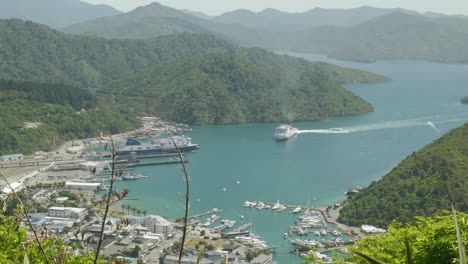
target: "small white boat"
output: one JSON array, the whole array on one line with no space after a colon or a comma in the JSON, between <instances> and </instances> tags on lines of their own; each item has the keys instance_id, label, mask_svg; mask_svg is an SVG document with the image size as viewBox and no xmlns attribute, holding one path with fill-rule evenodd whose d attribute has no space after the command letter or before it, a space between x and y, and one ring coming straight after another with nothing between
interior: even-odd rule
<instances>
[{"instance_id":1,"label":"small white boat","mask_svg":"<svg viewBox=\"0 0 468 264\"><path fill-rule=\"evenodd\" d=\"M292 213L298 213L302 211L302 208L300 207L296 207L296 208L292 210Z\"/></svg>"}]
</instances>

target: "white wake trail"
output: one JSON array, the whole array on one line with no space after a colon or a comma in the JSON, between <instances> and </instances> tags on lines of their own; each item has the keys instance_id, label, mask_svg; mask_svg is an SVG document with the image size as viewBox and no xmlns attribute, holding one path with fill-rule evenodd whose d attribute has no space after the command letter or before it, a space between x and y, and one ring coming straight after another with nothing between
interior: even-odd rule
<instances>
[{"instance_id":1,"label":"white wake trail","mask_svg":"<svg viewBox=\"0 0 468 264\"><path fill-rule=\"evenodd\" d=\"M466 113L456 115L438 116L424 117L415 119L381 122L372 124L356 126L352 126L339 128L321 129L303 130L299 130L298 134L308 133L323 134L343 134L357 132L377 130L385 129L400 128L409 127L424 126L428 126L432 128L437 134L440 134L440 130L436 126L435 124L442 123L464 121L468 121L468 116L465 118L457 118L447 119L443 120L443 117L448 118L446 117L463 116L468 114ZM440 119L436 121L428 121L428 119Z\"/></svg>"}]
</instances>

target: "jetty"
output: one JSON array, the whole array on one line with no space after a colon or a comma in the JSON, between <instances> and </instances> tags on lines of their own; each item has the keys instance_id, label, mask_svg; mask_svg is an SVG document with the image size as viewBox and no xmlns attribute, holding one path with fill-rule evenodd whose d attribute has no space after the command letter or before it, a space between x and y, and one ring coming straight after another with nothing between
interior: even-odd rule
<instances>
[{"instance_id":1,"label":"jetty","mask_svg":"<svg viewBox=\"0 0 468 264\"><path fill-rule=\"evenodd\" d=\"M172 164L181 163L181 161L179 160L167 160L163 161L145 162L140 163L140 162L135 163L131 163L123 165L123 166L128 167L133 167L148 166L159 165ZM184 160L184 163L188 163L190 161L188 160Z\"/></svg>"},{"instance_id":2,"label":"jetty","mask_svg":"<svg viewBox=\"0 0 468 264\"><path fill-rule=\"evenodd\" d=\"M237 228L232 232L237 233L241 232L246 229L253 225L253 223L251 222L249 222Z\"/></svg>"},{"instance_id":3,"label":"jetty","mask_svg":"<svg viewBox=\"0 0 468 264\"><path fill-rule=\"evenodd\" d=\"M206 212L193 215L189 216L188 215L188 219L198 218L201 217L212 214L220 212L222 212L222 210L215 208L214 208L211 210Z\"/></svg>"}]
</instances>

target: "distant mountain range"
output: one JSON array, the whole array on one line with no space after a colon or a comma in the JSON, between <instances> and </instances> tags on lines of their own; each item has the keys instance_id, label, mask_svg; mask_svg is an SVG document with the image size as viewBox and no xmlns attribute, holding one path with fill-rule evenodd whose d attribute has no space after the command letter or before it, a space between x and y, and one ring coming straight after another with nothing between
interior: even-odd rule
<instances>
[{"instance_id":1,"label":"distant mountain range","mask_svg":"<svg viewBox=\"0 0 468 264\"><path fill-rule=\"evenodd\" d=\"M68 33L115 38L147 38L184 32L212 34L236 44L248 47L260 47L272 50L290 50L302 52L324 53L339 59L370 62L379 59L417 59L448 62L468 63L468 19L463 16L446 16L433 13L419 14L414 12L366 7L344 10L314 9L305 13L291 14L269 9L259 13L242 10L229 13L213 18L203 19L201 14L196 15L170 8L157 3L140 7L128 13L115 16L101 18L67 27L63 30Z\"/></svg>"},{"instance_id":2,"label":"distant mountain range","mask_svg":"<svg viewBox=\"0 0 468 264\"><path fill-rule=\"evenodd\" d=\"M330 26L351 27L367 21L376 17L389 14L399 9L384 9L365 6L360 8L348 9L329 9L315 8L305 12L299 13L289 13L280 11L275 9L269 8L257 13L247 10L242 9L228 12L213 18L214 21L229 24L237 24L252 28L263 29L275 31L287 31L294 32L322 26Z\"/></svg>"},{"instance_id":3,"label":"distant mountain range","mask_svg":"<svg viewBox=\"0 0 468 264\"><path fill-rule=\"evenodd\" d=\"M107 5L95 5L77 0L2 0L0 3L0 18L6 19L9 18L16 18L24 20L28 20L47 25L51 27L58 28L65 27L74 24L101 17L114 15L123 13Z\"/></svg>"}]
</instances>

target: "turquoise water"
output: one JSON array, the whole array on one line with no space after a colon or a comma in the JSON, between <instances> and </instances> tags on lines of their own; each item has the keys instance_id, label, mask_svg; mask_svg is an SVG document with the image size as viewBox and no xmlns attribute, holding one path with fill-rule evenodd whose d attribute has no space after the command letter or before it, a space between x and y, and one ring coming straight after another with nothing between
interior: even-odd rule
<instances>
[{"instance_id":1,"label":"turquoise water","mask_svg":"<svg viewBox=\"0 0 468 264\"><path fill-rule=\"evenodd\" d=\"M295 218L286 211L280 214L265 210L246 209L241 206L245 200L279 202L286 204L307 204L308 196L313 206L325 206L342 201L345 197L342 193L350 187L358 185L365 186L383 176L406 157L434 140L451 129L468 121L468 106L459 103L460 99L468 94L468 65L443 64L415 61L383 61L370 64L364 64L336 61L315 55L292 54L310 59L319 59L384 74L392 78L392 82L383 84L346 86L351 90L373 104L376 111L367 115L333 118L318 122L304 122L292 124L302 130L323 130L319 133L303 133L285 142L272 141L273 130L279 124L249 124L229 126L217 126L195 127L191 136L194 142L200 144L200 151L186 155L190 161L187 165L191 179L191 214L203 212L215 207L223 210L222 217L240 221L239 215L245 215L244 221L253 221L252 231L259 235L271 245L279 246L275 259L280 263L300 263L300 258L290 255L282 237ZM152 167L144 167L135 169L152 177L132 182L119 182L118 187L129 187L132 198L138 198L130 204L146 211L175 219L183 216L183 200L184 184L183 175L172 165ZM339 128L350 133L335 133L329 128ZM433 122L435 129L426 123Z\"/></svg>"}]
</instances>

